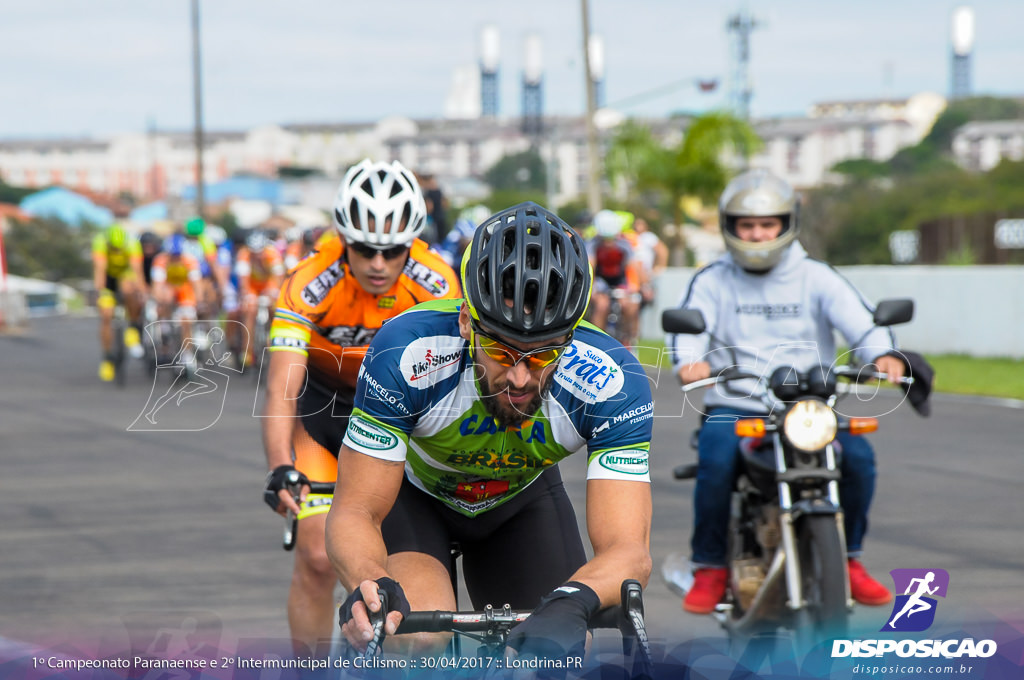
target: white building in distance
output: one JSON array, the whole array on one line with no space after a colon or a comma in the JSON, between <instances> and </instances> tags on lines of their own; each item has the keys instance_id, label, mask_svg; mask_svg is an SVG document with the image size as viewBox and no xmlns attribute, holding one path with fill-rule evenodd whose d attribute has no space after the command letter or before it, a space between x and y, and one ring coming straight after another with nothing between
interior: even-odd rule
<instances>
[{"instance_id":1,"label":"white building in distance","mask_svg":"<svg viewBox=\"0 0 1024 680\"><path fill-rule=\"evenodd\" d=\"M549 200L555 207L585 194L587 179L586 135L582 116L544 118L544 133L537 139L522 134L518 118L458 118L422 120L394 117L366 123L267 125L240 132L209 132L205 134L204 179L209 184L243 172L273 176L282 165L317 169L329 177L339 177L349 165L365 157L400 161L418 173L435 175L446 189L469 179L478 179L502 157L527 150L534 144L555 178ZM903 99L824 102L813 106L807 117L755 120L754 127L766 145L752 161L752 166L769 168L798 187L807 188L832 180L829 168L844 160L862 158L884 161L901 149L920 142L946 104L942 96L926 93ZM0 141L0 179L15 186L40 187L56 184L108 194L131 193L141 200L180 196L185 187L195 184L195 153L190 132L127 133L104 140L32 140ZM643 120L656 136L672 144L684 134L688 118ZM614 124L601 125L600 136L605 143L614 135ZM1019 142L999 143L1008 149L1019 149ZM605 114L604 119L614 122L617 117Z\"/></svg>"}]
</instances>

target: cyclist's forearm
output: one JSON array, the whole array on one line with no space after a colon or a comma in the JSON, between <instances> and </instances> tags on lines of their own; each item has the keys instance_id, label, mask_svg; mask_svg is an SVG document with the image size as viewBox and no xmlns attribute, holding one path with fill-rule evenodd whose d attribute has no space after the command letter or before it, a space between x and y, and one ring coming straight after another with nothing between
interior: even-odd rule
<instances>
[{"instance_id":1,"label":"cyclist's forearm","mask_svg":"<svg viewBox=\"0 0 1024 680\"><path fill-rule=\"evenodd\" d=\"M594 551L594 557L574 574L572 578L590 586L600 596L603 607L619 603L621 583L627 579L635 579L646 585L652 568L649 546L652 510L650 486L647 482L592 479L587 482L587 522L588 532Z\"/></svg>"},{"instance_id":2,"label":"cyclist's forearm","mask_svg":"<svg viewBox=\"0 0 1024 680\"><path fill-rule=\"evenodd\" d=\"M387 552L380 530L380 525L363 509L335 501L327 517L326 542L328 557L343 586L350 592L359 586L364 580L375 580L389 575L386 568Z\"/></svg>"},{"instance_id":3,"label":"cyclist's forearm","mask_svg":"<svg viewBox=\"0 0 1024 680\"><path fill-rule=\"evenodd\" d=\"M653 564L646 544L621 545L597 554L586 564L574 573L569 580L584 583L594 590L600 598L602 607L614 606L621 602L621 585L624 580L632 578L638 580L645 588L648 582Z\"/></svg>"},{"instance_id":4,"label":"cyclist's forearm","mask_svg":"<svg viewBox=\"0 0 1024 680\"><path fill-rule=\"evenodd\" d=\"M358 452L343 444L338 456L338 481L331 509L328 515L326 533L328 555L343 585L350 591L366 580L375 580L389 575L386 569L387 552L381 532L382 522L391 510L401 486L405 467L404 462L381 460Z\"/></svg>"},{"instance_id":5,"label":"cyclist's forearm","mask_svg":"<svg viewBox=\"0 0 1024 680\"><path fill-rule=\"evenodd\" d=\"M280 465L292 464L292 442L297 410L297 398L303 382L299 376L289 380L292 366L305 367L305 357L291 352L271 352L268 372L267 389L262 425L264 447L268 465L271 470Z\"/></svg>"}]
</instances>

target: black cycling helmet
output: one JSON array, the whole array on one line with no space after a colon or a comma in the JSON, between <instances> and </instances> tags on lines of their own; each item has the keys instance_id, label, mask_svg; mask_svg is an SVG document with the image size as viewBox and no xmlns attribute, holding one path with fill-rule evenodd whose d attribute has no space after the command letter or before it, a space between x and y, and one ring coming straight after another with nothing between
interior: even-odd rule
<instances>
[{"instance_id":1,"label":"black cycling helmet","mask_svg":"<svg viewBox=\"0 0 1024 680\"><path fill-rule=\"evenodd\" d=\"M590 299L592 280L587 252L580 236L558 216L534 202L525 202L497 213L481 223L463 257L461 269L462 285L471 316L489 330L513 342L530 343L553 339L571 333L582 319Z\"/></svg>"}]
</instances>

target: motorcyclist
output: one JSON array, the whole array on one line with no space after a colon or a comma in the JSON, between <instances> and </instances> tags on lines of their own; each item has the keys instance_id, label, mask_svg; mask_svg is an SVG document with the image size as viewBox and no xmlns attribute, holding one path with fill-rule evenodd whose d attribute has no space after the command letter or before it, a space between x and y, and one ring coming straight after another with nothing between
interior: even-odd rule
<instances>
[{"instance_id":1,"label":"motorcyclist","mask_svg":"<svg viewBox=\"0 0 1024 680\"><path fill-rule=\"evenodd\" d=\"M872 363L894 383L906 372L903 361L893 354L897 347L891 330L873 326L873 310L854 287L826 263L811 259L797 239L800 229L798 196L787 183L763 169L740 174L725 188L719 203L720 222L727 253L697 272L683 296L680 307L700 310L715 341L708 336L668 335L675 370L684 384L715 375L732 364L732 347L740 368L766 376L779 366L792 366L801 371L832 362L836 351L833 330L839 330L860 362ZM716 389L706 391L703 421L698 443L698 468L694 499L694 525L691 543L694 579L682 607L692 613L711 613L727 588L726 550L731 491L737 469L739 437L733 432L734 419L763 414L764 407L752 393L755 387L752 381L729 383L744 397L732 397ZM844 512L851 594L858 603L880 606L892 600L892 594L865 571L860 559L876 477L873 448L864 437L841 433L836 437L842 451L840 497Z\"/></svg>"}]
</instances>

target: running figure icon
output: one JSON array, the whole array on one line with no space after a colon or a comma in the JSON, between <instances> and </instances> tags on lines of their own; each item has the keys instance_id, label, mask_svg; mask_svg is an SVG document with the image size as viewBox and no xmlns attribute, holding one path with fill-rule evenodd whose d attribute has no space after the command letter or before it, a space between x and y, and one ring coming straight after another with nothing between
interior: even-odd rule
<instances>
[{"instance_id":1,"label":"running figure icon","mask_svg":"<svg viewBox=\"0 0 1024 680\"><path fill-rule=\"evenodd\" d=\"M916 613L932 609L933 605L922 598L924 594L933 595L939 588L938 584L930 589L929 586L935 579L935 572L929 571L925 577L912 579L903 594L910 596L900 611L888 622L888 627L895 629L895 623L902 615L906 614L908 618ZM916 591L912 595L911 590L915 588L916 583Z\"/></svg>"}]
</instances>

